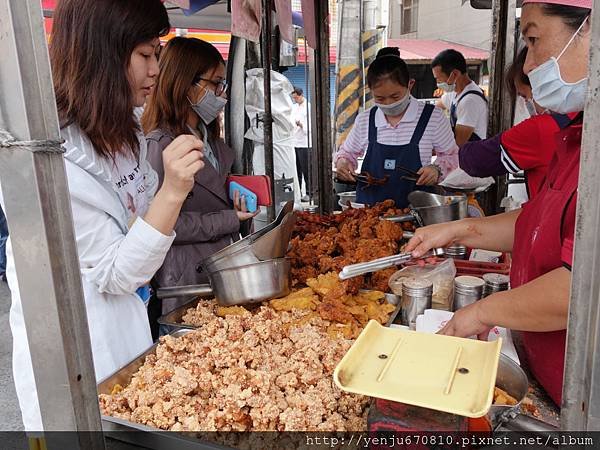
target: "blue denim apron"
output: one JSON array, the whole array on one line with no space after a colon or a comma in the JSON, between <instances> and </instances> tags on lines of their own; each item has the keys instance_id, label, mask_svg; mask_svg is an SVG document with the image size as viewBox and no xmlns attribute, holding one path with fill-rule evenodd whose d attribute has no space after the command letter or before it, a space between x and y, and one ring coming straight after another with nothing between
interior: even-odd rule
<instances>
[{"instance_id":1,"label":"blue denim apron","mask_svg":"<svg viewBox=\"0 0 600 450\"><path fill-rule=\"evenodd\" d=\"M370 112L369 125L368 148L362 166L362 173L369 173L372 177L380 179L389 176L388 182L381 186L371 186L359 181L357 187L357 202L370 205L390 199L395 201L396 207L403 208L408 206L408 194L416 189L416 183L401 178L407 174L395 169L399 165L416 172L422 167L419 145L434 109L434 105L426 104L411 139L408 144L400 145L386 145L377 142L377 128L375 124L375 117L378 107L372 108Z\"/></svg>"}]
</instances>

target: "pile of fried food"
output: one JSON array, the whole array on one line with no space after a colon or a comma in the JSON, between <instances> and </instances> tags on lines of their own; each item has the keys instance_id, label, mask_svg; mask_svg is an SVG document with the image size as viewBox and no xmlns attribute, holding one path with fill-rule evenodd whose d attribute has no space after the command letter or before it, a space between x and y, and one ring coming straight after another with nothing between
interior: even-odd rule
<instances>
[{"instance_id":1,"label":"pile of fried food","mask_svg":"<svg viewBox=\"0 0 600 450\"><path fill-rule=\"evenodd\" d=\"M115 386L111 394L99 396L101 413L164 430L179 431L366 431L369 398L342 392L334 384L332 375L336 366L352 344L352 340L371 317L385 323L394 307L385 303L383 293L346 294L336 274L332 273L308 281L309 287L251 310L241 307L219 307L212 301L202 300L184 316L184 322L200 327L180 337L166 336L161 339L155 354L148 356L127 387Z\"/></svg>"},{"instance_id":2,"label":"pile of fried food","mask_svg":"<svg viewBox=\"0 0 600 450\"><path fill-rule=\"evenodd\" d=\"M346 265L369 261L398 253L400 249L400 241L405 230L415 230L412 221L401 224L380 219L380 217L406 215L410 210L395 208L392 199L369 208L359 209L350 208L340 214L326 216L304 213L299 213L290 249L287 256L292 260L292 282L294 286L302 286L306 284L306 280L331 271L339 272ZM357 293L359 289L372 289L382 291L389 291L388 280L397 269L391 268L381 271L344 281L345 289L350 293Z\"/></svg>"},{"instance_id":3,"label":"pile of fried food","mask_svg":"<svg viewBox=\"0 0 600 450\"><path fill-rule=\"evenodd\" d=\"M335 272L331 272L306 281L308 287L293 292L286 297L269 301L268 306L277 312L306 311L304 315L294 322L290 322L290 326L301 326L309 322L314 318L319 318L329 325L324 330L332 338L343 337L347 339L355 339L370 320L376 320L382 324L386 323L395 306L387 302L384 293L380 291L362 291L356 294L351 294L347 292L343 283ZM192 308L181 318L184 324L194 326L202 326L206 319L206 311L201 308ZM221 317L247 314L248 310L242 306L222 307L216 306L214 313Z\"/></svg>"}]
</instances>

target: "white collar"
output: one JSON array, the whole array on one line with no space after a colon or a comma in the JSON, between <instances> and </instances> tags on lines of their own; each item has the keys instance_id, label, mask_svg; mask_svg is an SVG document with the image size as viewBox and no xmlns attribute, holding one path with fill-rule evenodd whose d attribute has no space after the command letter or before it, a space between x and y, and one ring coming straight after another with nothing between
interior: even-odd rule
<instances>
[{"instance_id":1,"label":"white collar","mask_svg":"<svg viewBox=\"0 0 600 450\"><path fill-rule=\"evenodd\" d=\"M411 96L411 100L407 109L404 115L396 127L392 127L387 120L382 110L378 108L375 117L375 126L378 128L386 128L384 127L397 128L400 123L411 122L418 120L419 103L417 99Z\"/></svg>"}]
</instances>

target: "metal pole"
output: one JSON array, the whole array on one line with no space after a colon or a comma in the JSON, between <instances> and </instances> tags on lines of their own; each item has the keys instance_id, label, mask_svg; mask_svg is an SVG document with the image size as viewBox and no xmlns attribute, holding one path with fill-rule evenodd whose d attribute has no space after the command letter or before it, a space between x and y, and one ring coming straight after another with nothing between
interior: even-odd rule
<instances>
[{"instance_id":1,"label":"metal pole","mask_svg":"<svg viewBox=\"0 0 600 450\"><path fill-rule=\"evenodd\" d=\"M308 154L308 178L306 182L306 188L309 199L309 205L314 205L313 180L313 159L312 138L312 115L309 106L309 98L311 100L308 64L308 47L306 38L304 38L305 69L306 94L305 98L307 117L307 141L309 145L307 150Z\"/></svg>"},{"instance_id":2,"label":"metal pole","mask_svg":"<svg viewBox=\"0 0 600 450\"><path fill-rule=\"evenodd\" d=\"M263 14L261 40L261 50L264 73L264 115L263 119L265 168L266 174L271 178L271 196L273 200L272 204L267 209L269 223L274 221L276 208L275 201L275 181L274 170L272 116L271 99L271 75L272 49L272 0L262 0L262 8Z\"/></svg>"},{"instance_id":3,"label":"metal pole","mask_svg":"<svg viewBox=\"0 0 600 450\"><path fill-rule=\"evenodd\" d=\"M590 45L590 64L588 94L585 110L578 196L576 234L569 317L561 415L561 429L566 430L600 430L600 279L598 275L600 268L600 236L598 232L600 225L600 179L598 175L600 164L597 154L600 143L600 130L597 125L597 118L600 114L600 51L597 46ZM600 26L598 14L600 0L595 0L591 21L592 25L591 43L600 41Z\"/></svg>"},{"instance_id":4,"label":"metal pole","mask_svg":"<svg viewBox=\"0 0 600 450\"><path fill-rule=\"evenodd\" d=\"M324 214L332 212L334 208L334 200L332 170L332 133L330 107L329 44L329 8L328 1L314 0L315 26L317 37L316 47L314 52L315 70L315 85L313 90L315 101L313 108L316 114L315 129L313 133L313 146L316 150L318 163L319 207L320 214Z\"/></svg>"},{"instance_id":5,"label":"metal pole","mask_svg":"<svg viewBox=\"0 0 600 450\"><path fill-rule=\"evenodd\" d=\"M504 76L506 67L513 62L515 53L516 0L493 0L492 11L492 50L490 64L490 95L489 102L488 135L492 136L512 127L514 106L510 100L510 96L505 92ZM506 177L498 177L495 184L488 194L489 202L485 210L498 212L499 205L506 192L507 183Z\"/></svg>"},{"instance_id":6,"label":"metal pole","mask_svg":"<svg viewBox=\"0 0 600 450\"><path fill-rule=\"evenodd\" d=\"M48 431L100 431L101 427L89 334L63 159L59 143L60 137L40 0L0 0L0 52L3 56L0 66L0 110L4 122L0 148L0 175L11 239L28 340L44 429ZM105 449L101 433L73 433L66 435L49 434L45 436L49 448Z\"/></svg>"}]
</instances>

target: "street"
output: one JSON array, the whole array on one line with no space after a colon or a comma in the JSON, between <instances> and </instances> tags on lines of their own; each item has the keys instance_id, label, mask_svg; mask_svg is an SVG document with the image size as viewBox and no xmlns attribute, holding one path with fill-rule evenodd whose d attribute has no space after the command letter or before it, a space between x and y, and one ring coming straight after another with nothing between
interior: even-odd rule
<instances>
[{"instance_id":1,"label":"street","mask_svg":"<svg viewBox=\"0 0 600 450\"><path fill-rule=\"evenodd\" d=\"M12 372L12 337L9 324L10 296L10 292L8 286L5 282L0 282L0 403L2 410L0 417L0 431L18 431L23 430L22 420L14 387Z\"/></svg>"}]
</instances>

